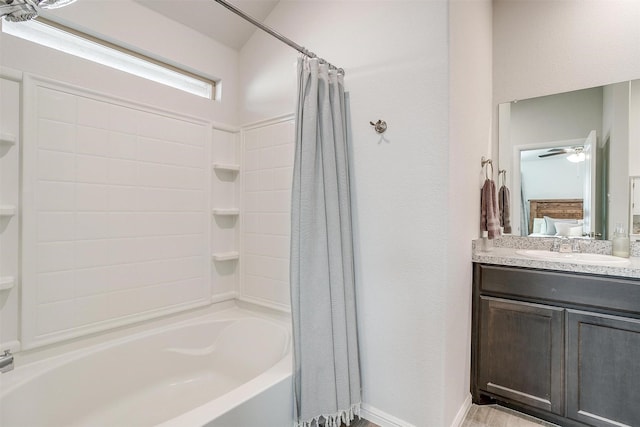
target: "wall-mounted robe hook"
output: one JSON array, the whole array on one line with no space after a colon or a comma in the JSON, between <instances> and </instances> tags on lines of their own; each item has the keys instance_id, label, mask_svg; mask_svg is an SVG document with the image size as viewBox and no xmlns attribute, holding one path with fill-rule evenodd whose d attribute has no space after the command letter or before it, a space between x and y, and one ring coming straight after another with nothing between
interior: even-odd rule
<instances>
[{"instance_id":1,"label":"wall-mounted robe hook","mask_svg":"<svg viewBox=\"0 0 640 427\"><path fill-rule=\"evenodd\" d=\"M382 120L378 120L376 123L370 121L370 123L373 127L374 126L375 131L380 134L384 133L387 129L387 124L386 122Z\"/></svg>"}]
</instances>

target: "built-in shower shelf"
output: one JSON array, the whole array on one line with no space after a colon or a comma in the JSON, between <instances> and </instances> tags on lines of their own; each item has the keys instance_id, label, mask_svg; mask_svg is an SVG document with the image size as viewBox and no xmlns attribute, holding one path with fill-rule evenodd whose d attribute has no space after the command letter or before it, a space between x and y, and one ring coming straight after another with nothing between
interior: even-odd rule
<instances>
[{"instance_id":1,"label":"built-in shower shelf","mask_svg":"<svg viewBox=\"0 0 640 427\"><path fill-rule=\"evenodd\" d=\"M8 146L15 145L15 144L17 140L16 136L11 134L4 133L0 133L0 145L10 145Z\"/></svg>"},{"instance_id":2,"label":"built-in shower shelf","mask_svg":"<svg viewBox=\"0 0 640 427\"><path fill-rule=\"evenodd\" d=\"M237 260L239 257L239 252L235 251L230 251L232 252L226 252L214 253L213 252L212 257L214 261L222 261Z\"/></svg>"},{"instance_id":3,"label":"built-in shower shelf","mask_svg":"<svg viewBox=\"0 0 640 427\"><path fill-rule=\"evenodd\" d=\"M214 215L223 216L238 216L240 212L241 211L237 208L214 208L212 211Z\"/></svg>"},{"instance_id":4,"label":"built-in shower shelf","mask_svg":"<svg viewBox=\"0 0 640 427\"><path fill-rule=\"evenodd\" d=\"M8 290L14 287L15 283L15 278L12 276L1 276L0 279L0 291L4 290Z\"/></svg>"},{"instance_id":5,"label":"built-in shower shelf","mask_svg":"<svg viewBox=\"0 0 640 427\"><path fill-rule=\"evenodd\" d=\"M214 163L212 167L216 170L228 172L237 172L241 169L239 164L230 164Z\"/></svg>"},{"instance_id":6,"label":"built-in shower shelf","mask_svg":"<svg viewBox=\"0 0 640 427\"><path fill-rule=\"evenodd\" d=\"M0 205L0 216L3 217L10 217L15 215L17 210L15 205Z\"/></svg>"}]
</instances>

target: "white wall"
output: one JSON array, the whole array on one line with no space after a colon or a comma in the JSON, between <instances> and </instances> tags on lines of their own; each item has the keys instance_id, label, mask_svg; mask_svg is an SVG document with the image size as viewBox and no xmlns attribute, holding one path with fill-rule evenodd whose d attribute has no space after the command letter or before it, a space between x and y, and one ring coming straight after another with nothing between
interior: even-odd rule
<instances>
[{"instance_id":1,"label":"white wall","mask_svg":"<svg viewBox=\"0 0 640 427\"><path fill-rule=\"evenodd\" d=\"M359 325L365 415L380 423L396 418L403 425L450 426L469 394L469 325L471 273L470 240L478 235L479 160L489 147L490 135L491 2L457 2L450 12L445 1L318 1L296 2L282 1L271 14L265 23L346 70L346 88L350 92L353 129L353 155L354 215L357 257ZM243 121L251 122L293 112L295 105L296 76L295 69L296 52L272 38L257 32L240 53L242 103L240 112ZM390 129L381 137L374 132L368 121L386 120ZM455 103L449 110L449 69L456 80ZM455 37L455 45L449 50L447 36ZM457 61L449 66L449 52ZM457 194L447 195L455 183ZM468 67L475 67L477 73L468 73Z\"/></svg>"},{"instance_id":2,"label":"white wall","mask_svg":"<svg viewBox=\"0 0 640 427\"><path fill-rule=\"evenodd\" d=\"M447 234L437 234L447 223L448 133L447 46L447 2L316 1L300 2L283 1L277 6L266 20L267 24L346 70L346 89L350 91L353 129L353 173L357 262L357 284L364 402L367 408L380 416L387 414L418 426L439 426L445 423L444 404L445 374L444 369L446 273ZM298 53L274 39L257 32L240 52L241 86L243 90L241 116L246 123L293 112L296 86L295 60ZM390 127L382 139L369 125L370 120L385 119Z\"/></svg>"},{"instance_id":3,"label":"white wall","mask_svg":"<svg viewBox=\"0 0 640 427\"><path fill-rule=\"evenodd\" d=\"M471 289L472 278L471 241L479 236L479 222L480 190L484 177L480 165L481 156L491 157L492 89L491 84L492 62L492 5L490 0L480 1L455 0L449 3L450 66L449 71L450 102L449 133L449 201L447 210L449 247L447 257L448 280L446 285L447 299L445 314L443 321L447 329L445 370L446 386L444 390L445 426L452 425L451 419L460 409L460 402L469 396L470 361ZM465 413L459 412L455 421L459 420ZM434 235L431 239L438 240Z\"/></svg>"},{"instance_id":4,"label":"white wall","mask_svg":"<svg viewBox=\"0 0 640 427\"><path fill-rule=\"evenodd\" d=\"M493 4L494 14L494 57L493 61L494 104L586 88L635 79L640 76L640 56L632 54L637 51L637 41L640 37L640 2L623 0L495 0Z\"/></svg>"}]
</instances>

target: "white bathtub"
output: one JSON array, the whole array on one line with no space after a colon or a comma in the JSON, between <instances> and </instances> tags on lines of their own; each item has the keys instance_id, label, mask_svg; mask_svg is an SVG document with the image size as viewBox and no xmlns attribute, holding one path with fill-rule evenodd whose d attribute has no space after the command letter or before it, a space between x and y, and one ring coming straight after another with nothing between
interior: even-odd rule
<instances>
[{"instance_id":1,"label":"white bathtub","mask_svg":"<svg viewBox=\"0 0 640 427\"><path fill-rule=\"evenodd\" d=\"M17 365L16 369L0 376L0 427L106 426L209 426L213 427L292 426L292 414L290 333L287 324L238 309L233 309L127 336L23 366Z\"/></svg>"}]
</instances>

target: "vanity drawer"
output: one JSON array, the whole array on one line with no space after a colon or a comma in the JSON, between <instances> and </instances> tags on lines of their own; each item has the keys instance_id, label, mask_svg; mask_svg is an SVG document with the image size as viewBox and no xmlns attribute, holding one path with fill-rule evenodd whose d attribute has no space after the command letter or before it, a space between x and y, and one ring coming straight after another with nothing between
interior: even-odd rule
<instances>
[{"instance_id":1,"label":"vanity drawer","mask_svg":"<svg viewBox=\"0 0 640 427\"><path fill-rule=\"evenodd\" d=\"M474 272L480 286L480 293L493 295L519 297L529 300L535 300L568 304L572 306L597 307L609 311L618 311L636 315L640 315L640 279L617 278L608 276L602 276L527 269L515 267L506 267L482 264L476 264Z\"/></svg>"}]
</instances>

